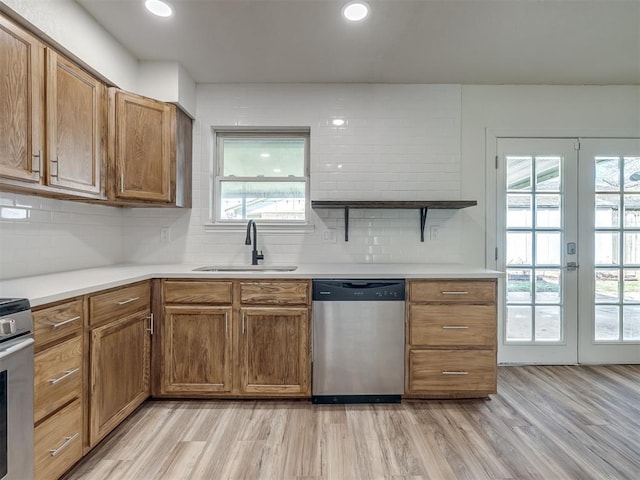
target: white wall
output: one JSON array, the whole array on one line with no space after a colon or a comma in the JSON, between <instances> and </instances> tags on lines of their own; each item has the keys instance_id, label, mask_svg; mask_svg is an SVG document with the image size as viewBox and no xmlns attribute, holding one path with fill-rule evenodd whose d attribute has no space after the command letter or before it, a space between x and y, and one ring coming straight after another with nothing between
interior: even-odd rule
<instances>
[{"instance_id":1,"label":"white wall","mask_svg":"<svg viewBox=\"0 0 640 480\"><path fill-rule=\"evenodd\" d=\"M163 211L152 217L137 209L125 213L125 248L131 260L166 261L167 256L177 261L246 263L251 251L245 244L242 230L206 232L202 225L208 221L212 150L211 126L284 126L311 127L311 199L406 200L433 199L460 199L460 87L456 85L345 85L281 84L277 85L199 85L194 136L194 207L192 211L163 217ZM440 225L440 240L419 241L419 212L415 210L356 210L351 212L349 242L344 242L343 211L311 211L311 221L316 227L312 233L260 234L260 246L264 251L267 263L332 262L457 262L461 256L461 232L467 215L465 211L434 211L429 213L427 231L431 225ZM174 246L159 244L159 228L171 225ZM322 243L322 232L328 228L337 230L337 243ZM333 127L330 122L337 117L346 119L345 127Z\"/></svg>"},{"instance_id":2,"label":"white wall","mask_svg":"<svg viewBox=\"0 0 640 480\"><path fill-rule=\"evenodd\" d=\"M122 238L122 214L121 209L110 207L49 199L31 196L0 192L0 280L39 274L113 264L123 261Z\"/></svg>"}]
</instances>

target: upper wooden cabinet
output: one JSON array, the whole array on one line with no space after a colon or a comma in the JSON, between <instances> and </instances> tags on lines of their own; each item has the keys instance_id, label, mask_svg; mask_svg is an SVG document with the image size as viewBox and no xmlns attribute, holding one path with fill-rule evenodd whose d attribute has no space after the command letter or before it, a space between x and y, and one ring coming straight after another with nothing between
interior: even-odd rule
<instances>
[{"instance_id":1,"label":"upper wooden cabinet","mask_svg":"<svg viewBox=\"0 0 640 480\"><path fill-rule=\"evenodd\" d=\"M112 88L109 91L109 179L109 199L121 203L137 205L167 205L185 207L191 207L191 147L192 131L191 120L176 106Z\"/></svg>"},{"instance_id":2,"label":"upper wooden cabinet","mask_svg":"<svg viewBox=\"0 0 640 480\"><path fill-rule=\"evenodd\" d=\"M43 44L23 29L0 15L0 96L2 104L0 111L0 181L5 189L21 192L35 193L62 198L77 198L104 199L102 161L106 138L106 89L103 83Z\"/></svg>"},{"instance_id":3,"label":"upper wooden cabinet","mask_svg":"<svg viewBox=\"0 0 640 480\"><path fill-rule=\"evenodd\" d=\"M5 180L14 182L18 185L38 185L41 180L41 165L44 103L44 46L32 35L0 15L0 179L4 185Z\"/></svg>"}]
</instances>

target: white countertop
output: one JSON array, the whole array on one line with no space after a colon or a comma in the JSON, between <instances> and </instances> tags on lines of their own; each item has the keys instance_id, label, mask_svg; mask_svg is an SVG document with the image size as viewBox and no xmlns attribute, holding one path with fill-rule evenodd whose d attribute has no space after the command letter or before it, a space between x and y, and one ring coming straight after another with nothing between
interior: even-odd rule
<instances>
[{"instance_id":1,"label":"white countertop","mask_svg":"<svg viewBox=\"0 0 640 480\"><path fill-rule=\"evenodd\" d=\"M29 299L33 307L73 297L153 278L255 278L259 279L278 278L406 278L452 278L499 278L505 276L501 272L464 266L457 264L303 264L293 271L196 272L192 270L203 265L173 264L161 265L123 264L104 267L87 269L0 281L0 297L7 298L16 297Z\"/></svg>"}]
</instances>

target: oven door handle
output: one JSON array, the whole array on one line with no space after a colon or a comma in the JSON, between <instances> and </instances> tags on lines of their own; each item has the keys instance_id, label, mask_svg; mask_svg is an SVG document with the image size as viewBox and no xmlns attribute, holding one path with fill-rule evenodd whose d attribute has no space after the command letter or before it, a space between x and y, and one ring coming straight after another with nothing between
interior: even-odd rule
<instances>
[{"instance_id":1,"label":"oven door handle","mask_svg":"<svg viewBox=\"0 0 640 480\"><path fill-rule=\"evenodd\" d=\"M33 338L28 338L6 349L0 351L0 360L5 358L35 343Z\"/></svg>"}]
</instances>

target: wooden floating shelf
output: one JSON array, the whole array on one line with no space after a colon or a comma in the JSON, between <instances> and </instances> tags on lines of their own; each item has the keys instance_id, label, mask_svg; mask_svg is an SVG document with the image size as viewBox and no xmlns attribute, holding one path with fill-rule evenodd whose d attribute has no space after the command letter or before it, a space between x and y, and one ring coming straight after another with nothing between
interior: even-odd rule
<instances>
[{"instance_id":1,"label":"wooden floating shelf","mask_svg":"<svg viewBox=\"0 0 640 480\"><path fill-rule=\"evenodd\" d=\"M426 223L427 214L429 209L460 209L478 205L476 200L449 200L439 201L435 200L427 201L319 201L313 200L311 203L312 208L337 209L343 209L345 214L344 216L345 226L345 241L348 241L349 217L349 209L418 209L420 212L420 228L421 242L424 242L424 231Z\"/></svg>"}]
</instances>

